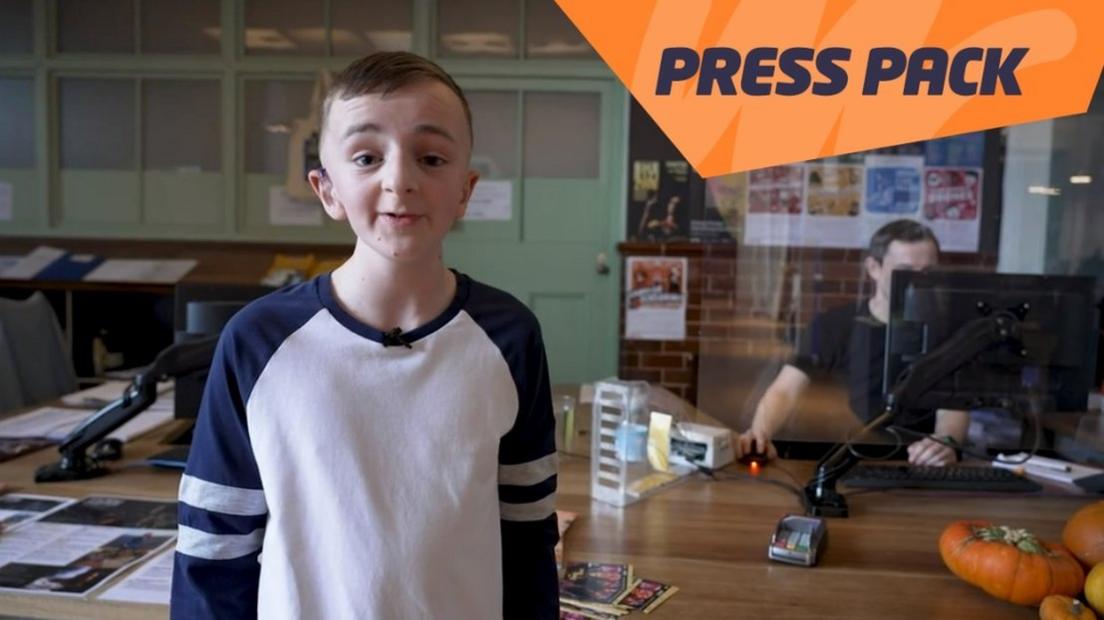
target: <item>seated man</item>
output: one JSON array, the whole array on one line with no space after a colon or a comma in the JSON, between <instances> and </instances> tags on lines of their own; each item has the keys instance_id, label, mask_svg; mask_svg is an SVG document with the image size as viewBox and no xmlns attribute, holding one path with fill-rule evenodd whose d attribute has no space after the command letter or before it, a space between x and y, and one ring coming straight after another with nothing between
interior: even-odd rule
<instances>
[{"instance_id":1,"label":"seated man","mask_svg":"<svg viewBox=\"0 0 1104 620\"><path fill-rule=\"evenodd\" d=\"M922 270L936 265L939 254L938 243L930 229L919 223L908 220L897 220L884 225L873 235L864 266L874 285L874 295L863 303L835 308L815 317L804 333L798 351L782 369L758 403L750 429L739 436L738 453L765 452L770 459L778 454L771 440L791 418L798 400L814 378L828 378L846 384L852 411L866 423L884 410L883 383L884 347L888 317L891 275L895 269ZM916 422L899 424L910 429L963 443L968 429L968 414L963 411L940 410L935 413L933 425L931 415L918 418L913 411L908 417ZM956 461L955 450L927 437L908 445L909 462L918 465L944 465Z\"/></svg>"}]
</instances>

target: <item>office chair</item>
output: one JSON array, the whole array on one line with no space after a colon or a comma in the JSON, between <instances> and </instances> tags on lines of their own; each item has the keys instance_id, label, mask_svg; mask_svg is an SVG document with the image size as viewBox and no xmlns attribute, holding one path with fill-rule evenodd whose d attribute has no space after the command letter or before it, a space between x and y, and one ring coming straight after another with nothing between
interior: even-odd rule
<instances>
[{"instance_id":1,"label":"office chair","mask_svg":"<svg viewBox=\"0 0 1104 620\"><path fill-rule=\"evenodd\" d=\"M25 300L0 299L0 417L17 409L44 403L76 390L78 384L72 361L52 307L42 293L37 291Z\"/></svg>"}]
</instances>

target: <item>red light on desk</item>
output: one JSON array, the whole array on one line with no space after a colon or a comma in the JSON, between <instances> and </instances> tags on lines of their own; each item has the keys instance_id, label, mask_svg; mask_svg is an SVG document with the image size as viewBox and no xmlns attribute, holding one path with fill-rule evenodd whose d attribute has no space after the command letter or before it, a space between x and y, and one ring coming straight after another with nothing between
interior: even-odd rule
<instances>
[{"instance_id":1,"label":"red light on desk","mask_svg":"<svg viewBox=\"0 0 1104 620\"><path fill-rule=\"evenodd\" d=\"M761 471L761 466L759 462L753 460L749 465L750 472L752 476L758 476Z\"/></svg>"}]
</instances>

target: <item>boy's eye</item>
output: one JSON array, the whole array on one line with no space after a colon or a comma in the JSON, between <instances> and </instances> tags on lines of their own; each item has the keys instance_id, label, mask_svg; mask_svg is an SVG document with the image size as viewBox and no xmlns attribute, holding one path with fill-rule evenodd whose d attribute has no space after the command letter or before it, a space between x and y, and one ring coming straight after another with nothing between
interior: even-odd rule
<instances>
[{"instance_id":1,"label":"boy's eye","mask_svg":"<svg viewBox=\"0 0 1104 620\"><path fill-rule=\"evenodd\" d=\"M353 160L353 163L359 166L370 166L377 163L381 160L374 155L368 154L357 155Z\"/></svg>"},{"instance_id":2,"label":"boy's eye","mask_svg":"<svg viewBox=\"0 0 1104 620\"><path fill-rule=\"evenodd\" d=\"M442 157L435 155L427 155L422 158L422 160L425 164L431 167L436 167L446 164L446 160Z\"/></svg>"}]
</instances>

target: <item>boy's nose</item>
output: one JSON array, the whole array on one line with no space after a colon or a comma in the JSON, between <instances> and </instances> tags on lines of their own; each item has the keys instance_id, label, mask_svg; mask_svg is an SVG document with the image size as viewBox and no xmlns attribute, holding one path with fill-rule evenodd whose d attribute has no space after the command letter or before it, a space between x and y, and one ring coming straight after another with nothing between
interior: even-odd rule
<instances>
[{"instance_id":1,"label":"boy's nose","mask_svg":"<svg viewBox=\"0 0 1104 620\"><path fill-rule=\"evenodd\" d=\"M393 158L386 164L383 177L383 189L388 192L399 194L411 193L416 190L416 171L412 162L408 162L402 157Z\"/></svg>"}]
</instances>

